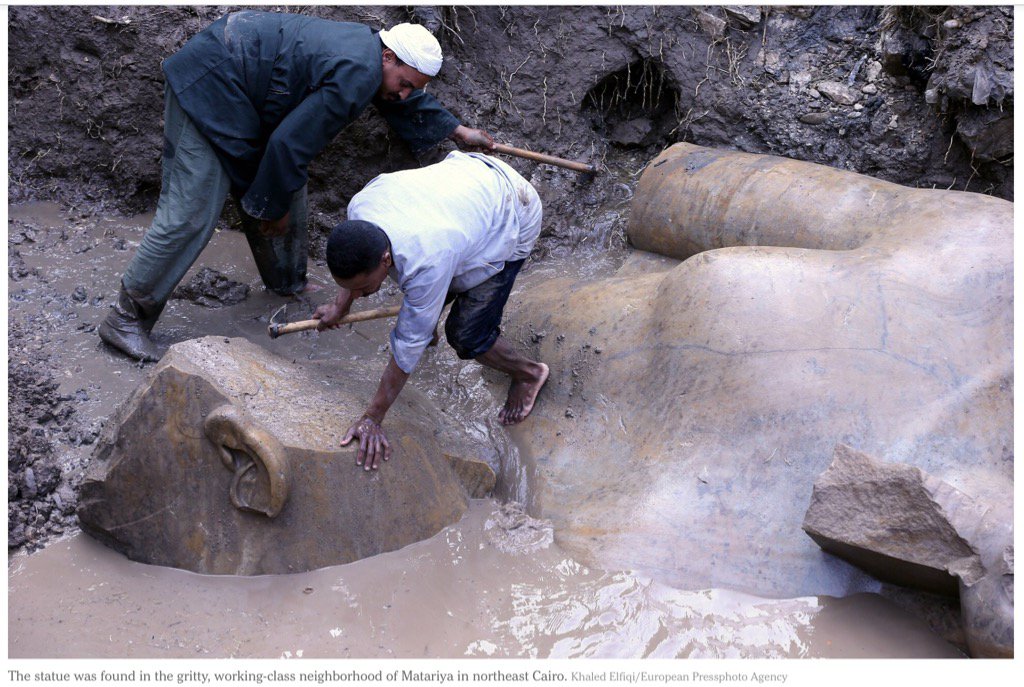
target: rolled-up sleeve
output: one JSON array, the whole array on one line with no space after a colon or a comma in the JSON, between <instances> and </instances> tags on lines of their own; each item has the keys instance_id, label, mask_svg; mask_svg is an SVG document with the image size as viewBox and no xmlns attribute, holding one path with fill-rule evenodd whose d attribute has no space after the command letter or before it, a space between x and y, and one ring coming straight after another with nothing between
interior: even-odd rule
<instances>
[{"instance_id":1,"label":"rolled-up sleeve","mask_svg":"<svg viewBox=\"0 0 1024 687\"><path fill-rule=\"evenodd\" d=\"M425 349L433 337L445 300L455 267L455 256L447 254L437 256L431 265L406 278L401 286L404 294L404 300L395 325L390 335L391 351L398 366L406 373L411 373L418 363Z\"/></svg>"},{"instance_id":2,"label":"rolled-up sleeve","mask_svg":"<svg viewBox=\"0 0 1024 687\"><path fill-rule=\"evenodd\" d=\"M372 80L367 70L355 64L340 66L334 77L308 96L285 117L270 136L253 182L242 199L242 207L247 214L258 219L279 219L287 212L292 194L306 184L308 177L308 166L311 160L322 151L345 126L358 117L368 103L372 92Z\"/></svg>"},{"instance_id":3,"label":"rolled-up sleeve","mask_svg":"<svg viewBox=\"0 0 1024 687\"><path fill-rule=\"evenodd\" d=\"M392 102L377 98L373 101L374 105L398 136L404 140L414 152L433 146L446 138L460 125L460 121L440 104L434 97L422 90L417 90L403 101Z\"/></svg>"}]
</instances>

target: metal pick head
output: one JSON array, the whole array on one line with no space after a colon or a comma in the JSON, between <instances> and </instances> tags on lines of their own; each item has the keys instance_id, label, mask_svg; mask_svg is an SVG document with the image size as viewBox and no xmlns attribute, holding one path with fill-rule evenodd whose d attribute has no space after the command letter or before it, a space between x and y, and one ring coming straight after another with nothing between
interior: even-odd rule
<instances>
[{"instance_id":1,"label":"metal pick head","mask_svg":"<svg viewBox=\"0 0 1024 687\"><path fill-rule=\"evenodd\" d=\"M278 318L282 313L286 316L287 304L283 304L278 310L276 310L273 314L270 319L270 324L279 324ZM286 317L284 318L286 322Z\"/></svg>"}]
</instances>

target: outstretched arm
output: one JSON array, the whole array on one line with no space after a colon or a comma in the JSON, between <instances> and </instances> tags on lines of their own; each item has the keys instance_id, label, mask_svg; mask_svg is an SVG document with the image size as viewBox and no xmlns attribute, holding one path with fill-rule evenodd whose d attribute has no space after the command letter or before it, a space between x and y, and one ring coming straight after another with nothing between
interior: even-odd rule
<instances>
[{"instance_id":1,"label":"outstretched arm","mask_svg":"<svg viewBox=\"0 0 1024 687\"><path fill-rule=\"evenodd\" d=\"M404 100L398 101L387 101L378 97L373 100L374 105L395 133L415 152L430 148L452 135L456 128L460 126L459 120L447 110L431 95L421 90L417 90Z\"/></svg>"},{"instance_id":2,"label":"outstretched arm","mask_svg":"<svg viewBox=\"0 0 1024 687\"><path fill-rule=\"evenodd\" d=\"M398 396L410 376L399 367L392 355L380 381L377 391L361 418L350 428L341 442L341 446L347 446L354 438L359 437L359 449L356 461L356 465L364 465L365 471L378 469L379 459L386 461L391 457L391 448L382 427L384 417Z\"/></svg>"}]
</instances>

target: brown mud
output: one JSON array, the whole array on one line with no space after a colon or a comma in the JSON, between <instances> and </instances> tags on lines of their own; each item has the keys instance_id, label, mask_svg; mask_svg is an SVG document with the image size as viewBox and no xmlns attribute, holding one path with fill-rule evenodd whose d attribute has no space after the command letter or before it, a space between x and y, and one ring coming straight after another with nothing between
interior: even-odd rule
<instances>
[{"instance_id":1,"label":"brown mud","mask_svg":"<svg viewBox=\"0 0 1024 687\"><path fill-rule=\"evenodd\" d=\"M74 218L54 204L40 203L10 207L11 267L8 284L10 436L9 485L9 548L36 549L51 537L75 528L75 492L102 424L121 400L140 382L148 369L115 352L100 341L95 330L109 308L122 271L150 221L148 214L128 219L106 217ZM203 275L220 274L219 284L231 282L248 289L248 297L234 304L209 307L208 289L191 298L172 298L154 331L154 339L163 345L207 335L247 338L275 353L323 366L337 359L378 358L384 366L390 321L363 322L333 333L302 332L272 339L266 334L270 317L285 305L280 316L291 320L309 319L315 306L333 295L335 287L324 265L310 262L310 282L321 290L298 298L282 298L266 291L256 272L243 234L229 230L218 232L182 284L208 281ZM501 474L498 498L529 501L526 471L513 459L500 464L499 456L516 454L496 415L504 398L491 393L485 380L498 376L460 360L443 344L431 350L411 382L445 410L439 424L459 422L475 442L476 455ZM609 272L625 258L622 250L597 254L576 270L581 277ZM567 260L551 258L543 264L529 263L521 283L565 273ZM396 286L390 281L360 309L396 304L400 296ZM83 271L81 254L90 256Z\"/></svg>"},{"instance_id":2,"label":"brown mud","mask_svg":"<svg viewBox=\"0 0 1024 687\"><path fill-rule=\"evenodd\" d=\"M977 191L1012 199L1013 20L1011 7L884 8L879 6L750 7L655 6L305 7L288 10L379 27L413 19L437 34L446 54L445 67L428 88L468 125L489 129L501 142L604 165L605 171L590 185L581 185L574 174L517 159L513 165L537 186L550 218L544 230L569 242L621 237L623 228L604 206L629 194L642 167L663 148L676 141L780 155L856 171L907 185ZM106 206L137 212L150 210L158 192L163 80L158 65L188 38L230 9L222 6L167 7L157 6L83 7L11 7L9 22L9 186L12 200L57 199L74 208ZM348 198L377 173L416 164L409 152L390 138L382 119L367 111L310 166L311 225L323 231L346 206Z\"/></svg>"}]
</instances>

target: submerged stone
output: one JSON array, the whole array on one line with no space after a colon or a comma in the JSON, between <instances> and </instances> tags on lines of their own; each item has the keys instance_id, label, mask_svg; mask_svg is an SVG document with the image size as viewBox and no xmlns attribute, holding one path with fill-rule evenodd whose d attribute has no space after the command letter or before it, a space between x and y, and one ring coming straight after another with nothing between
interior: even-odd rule
<instances>
[{"instance_id":1,"label":"submerged stone","mask_svg":"<svg viewBox=\"0 0 1024 687\"><path fill-rule=\"evenodd\" d=\"M460 518L470 498L458 474L471 475L474 494L480 495L494 486L489 466L459 458L459 473L444 454L458 450L458 439L439 437L433 420L439 413L423 395L408 387L388 417L388 434L396 455L374 472L355 465L357 443L338 446L348 426L359 416L377 381L373 371L333 361L321 365L288 361L242 339L206 338L178 343L107 422L81 489L78 514L83 530L135 560L205 573L249 575L303 571L348 562L398 548L431 536Z\"/></svg>"}]
</instances>

